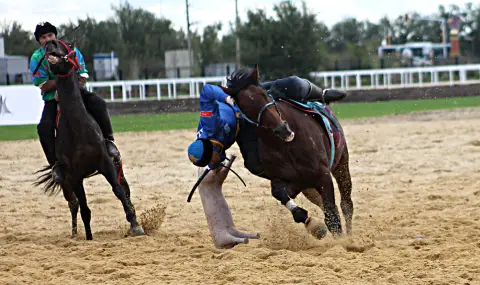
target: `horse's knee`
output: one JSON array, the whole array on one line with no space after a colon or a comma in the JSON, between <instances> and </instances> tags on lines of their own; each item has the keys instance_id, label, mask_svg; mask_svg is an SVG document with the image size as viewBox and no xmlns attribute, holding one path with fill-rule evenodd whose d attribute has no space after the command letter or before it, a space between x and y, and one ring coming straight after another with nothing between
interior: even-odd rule
<instances>
[{"instance_id":1,"label":"horse's knee","mask_svg":"<svg viewBox=\"0 0 480 285\"><path fill-rule=\"evenodd\" d=\"M282 205L285 205L291 200L288 194L288 184L280 180L271 180L271 193L273 197L282 203Z\"/></svg>"},{"instance_id":2,"label":"horse's knee","mask_svg":"<svg viewBox=\"0 0 480 285\"><path fill-rule=\"evenodd\" d=\"M263 167L261 165L255 164L249 163L251 164L245 163L245 165L244 165L251 173L255 175L260 174L264 171Z\"/></svg>"},{"instance_id":3,"label":"horse's knee","mask_svg":"<svg viewBox=\"0 0 480 285\"><path fill-rule=\"evenodd\" d=\"M264 171L263 165L261 163L259 158L254 155L249 155L245 157L244 158L244 165L247 170L254 175L262 175Z\"/></svg>"},{"instance_id":4,"label":"horse's knee","mask_svg":"<svg viewBox=\"0 0 480 285\"><path fill-rule=\"evenodd\" d=\"M126 202L127 197L125 191L121 185L114 185L112 188L112 190L117 198L123 202L125 200Z\"/></svg>"}]
</instances>

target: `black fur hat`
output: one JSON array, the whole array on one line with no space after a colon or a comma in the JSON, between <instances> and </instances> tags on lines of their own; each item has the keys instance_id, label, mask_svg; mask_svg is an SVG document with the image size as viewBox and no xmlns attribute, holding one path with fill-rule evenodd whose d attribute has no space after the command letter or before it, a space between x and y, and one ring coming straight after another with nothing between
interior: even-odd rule
<instances>
[{"instance_id":1,"label":"black fur hat","mask_svg":"<svg viewBox=\"0 0 480 285\"><path fill-rule=\"evenodd\" d=\"M48 33L54 33L56 37L57 35L57 29L55 26L48 22L42 22L38 24L37 23L36 28L34 34L35 35L35 39L38 41L41 36Z\"/></svg>"}]
</instances>

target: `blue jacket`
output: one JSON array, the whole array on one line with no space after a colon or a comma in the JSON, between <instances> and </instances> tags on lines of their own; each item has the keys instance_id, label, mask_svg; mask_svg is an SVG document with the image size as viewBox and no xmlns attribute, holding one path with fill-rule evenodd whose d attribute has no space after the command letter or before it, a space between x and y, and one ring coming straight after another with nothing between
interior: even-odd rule
<instances>
[{"instance_id":1,"label":"blue jacket","mask_svg":"<svg viewBox=\"0 0 480 285\"><path fill-rule=\"evenodd\" d=\"M200 95L200 121L197 130L197 139L202 138L211 140L217 150L221 155L223 161L225 158L225 151L231 147L235 142L239 129L240 113L238 107L234 106L234 107L224 102L227 96L220 87L208 84L206 84L202 89Z\"/></svg>"}]
</instances>

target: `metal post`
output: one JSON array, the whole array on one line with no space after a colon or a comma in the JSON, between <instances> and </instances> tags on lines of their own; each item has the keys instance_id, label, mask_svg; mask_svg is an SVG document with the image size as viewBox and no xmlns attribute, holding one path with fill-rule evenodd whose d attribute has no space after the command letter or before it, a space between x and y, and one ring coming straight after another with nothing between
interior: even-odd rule
<instances>
[{"instance_id":1,"label":"metal post","mask_svg":"<svg viewBox=\"0 0 480 285\"><path fill-rule=\"evenodd\" d=\"M187 37L188 47L189 65L189 69L190 73L189 77L191 77L193 76L192 67L192 58L191 39L190 27L189 14L189 7L188 0L186 0L186 10L187 28Z\"/></svg>"},{"instance_id":2,"label":"metal post","mask_svg":"<svg viewBox=\"0 0 480 285\"><path fill-rule=\"evenodd\" d=\"M241 68L240 67L241 62L240 57L240 40L239 36L238 31L240 24L240 22L238 14L238 0L235 0L236 16L236 61L237 69Z\"/></svg>"},{"instance_id":3,"label":"metal post","mask_svg":"<svg viewBox=\"0 0 480 285\"><path fill-rule=\"evenodd\" d=\"M445 60L448 56L447 45L447 22L445 18L442 21L442 31L443 39L442 37L443 49L443 53Z\"/></svg>"}]
</instances>

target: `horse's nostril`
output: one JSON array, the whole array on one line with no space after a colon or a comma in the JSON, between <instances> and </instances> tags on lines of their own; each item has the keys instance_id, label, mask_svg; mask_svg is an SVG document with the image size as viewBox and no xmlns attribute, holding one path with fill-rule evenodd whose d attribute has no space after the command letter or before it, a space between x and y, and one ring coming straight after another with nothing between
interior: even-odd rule
<instances>
[{"instance_id":1,"label":"horse's nostril","mask_svg":"<svg viewBox=\"0 0 480 285\"><path fill-rule=\"evenodd\" d=\"M274 134L281 138L283 140L284 140L288 142L292 140L293 140L294 134L290 129L289 125L286 123L282 123L284 124L281 124L277 127L274 130Z\"/></svg>"}]
</instances>

